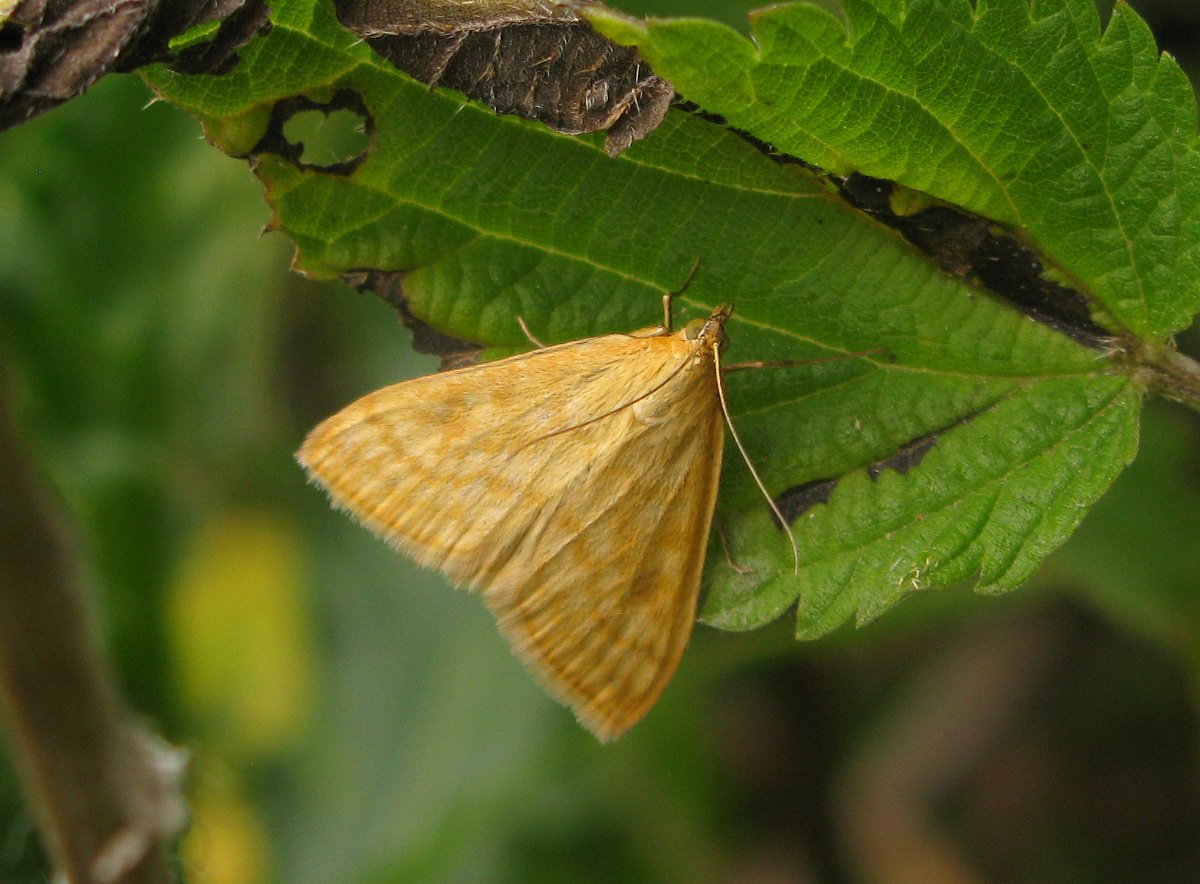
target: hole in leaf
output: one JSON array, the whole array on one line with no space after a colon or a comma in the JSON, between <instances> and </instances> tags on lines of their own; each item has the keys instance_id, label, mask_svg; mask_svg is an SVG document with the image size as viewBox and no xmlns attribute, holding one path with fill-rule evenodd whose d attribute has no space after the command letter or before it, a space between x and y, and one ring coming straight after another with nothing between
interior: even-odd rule
<instances>
[{"instance_id":1,"label":"hole in leaf","mask_svg":"<svg viewBox=\"0 0 1200 884\"><path fill-rule=\"evenodd\" d=\"M366 160L374 131L374 121L361 97L353 90L340 90L330 100L319 102L301 94L279 100L274 106L265 132L257 145L250 151L251 155L266 153L274 154L301 168L339 175L352 175L360 164Z\"/></svg>"},{"instance_id":2,"label":"hole in leaf","mask_svg":"<svg viewBox=\"0 0 1200 884\"><path fill-rule=\"evenodd\" d=\"M318 108L296 112L283 123L283 136L288 142L301 148L299 160L303 165L324 169L351 163L365 152L371 143L366 131L366 118L350 109L340 109L327 112Z\"/></svg>"}]
</instances>

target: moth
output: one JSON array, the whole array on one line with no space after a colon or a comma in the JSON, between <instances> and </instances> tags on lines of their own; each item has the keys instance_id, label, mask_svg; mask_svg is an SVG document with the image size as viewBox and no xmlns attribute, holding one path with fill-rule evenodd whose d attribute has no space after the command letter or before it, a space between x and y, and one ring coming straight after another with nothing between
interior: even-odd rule
<instances>
[{"instance_id":1,"label":"moth","mask_svg":"<svg viewBox=\"0 0 1200 884\"><path fill-rule=\"evenodd\" d=\"M730 308L722 307L674 332L666 296L663 325L544 347L517 356L395 384L363 397L312 430L296 456L314 482L324 487L334 503L400 551L480 595L515 653L550 694L573 710L580 722L603 742L617 738L647 714L673 675L691 635L716 499L724 445L724 396L720 358Z\"/></svg>"}]
</instances>

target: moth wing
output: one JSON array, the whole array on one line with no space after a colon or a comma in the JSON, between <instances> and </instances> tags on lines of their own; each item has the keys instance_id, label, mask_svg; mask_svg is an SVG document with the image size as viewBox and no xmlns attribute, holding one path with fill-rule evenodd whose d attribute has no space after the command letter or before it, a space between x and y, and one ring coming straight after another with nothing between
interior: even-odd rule
<instances>
[{"instance_id":1,"label":"moth wing","mask_svg":"<svg viewBox=\"0 0 1200 884\"><path fill-rule=\"evenodd\" d=\"M525 355L394 385L360 399L313 430L297 456L337 504L417 561L482 594L514 650L554 696L573 708L581 721L602 739L614 738L646 714L673 673L690 635L716 493L724 437L711 361L694 360L695 349L673 336L642 337L614 335L543 349Z\"/></svg>"},{"instance_id":2,"label":"moth wing","mask_svg":"<svg viewBox=\"0 0 1200 884\"><path fill-rule=\"evenodd\" d=\"M675 671L690 638L717 491L724 436L719 412L713 405L679 420L685 427L667 425L623 443L586 473L586 482L564 490L534 530L543 530L538 556L516 556L481 590L511 646L553 695L573 709L582 724L602 740L614 739L639 721L656 702ZM586 524L576 530L574 523L581 515ZM562 507L573 512L560 518Z\"/></svg>"}]
</instances>

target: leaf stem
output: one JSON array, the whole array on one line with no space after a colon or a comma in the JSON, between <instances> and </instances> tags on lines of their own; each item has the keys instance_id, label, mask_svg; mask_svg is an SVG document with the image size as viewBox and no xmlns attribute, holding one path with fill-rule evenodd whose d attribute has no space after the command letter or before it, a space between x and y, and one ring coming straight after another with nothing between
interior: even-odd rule
<instances>
[{"instance_id":1,"label":"leaf stem","mask_svg":"<svg viewBox=\"0 0 1200 884\"><path fill-rule=\"evenodd\" d=\"M1145 373L1144 379L1149 389L1178 402L1196 411L1200 411L1200 363L1170 346L1154 346L1143 351L1141 360Z\"/></svg>"}]
</instances>

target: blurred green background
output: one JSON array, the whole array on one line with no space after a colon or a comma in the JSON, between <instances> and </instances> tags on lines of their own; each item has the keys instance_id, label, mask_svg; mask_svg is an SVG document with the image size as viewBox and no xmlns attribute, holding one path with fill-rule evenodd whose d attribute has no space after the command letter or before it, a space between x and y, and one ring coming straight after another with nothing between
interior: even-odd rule
<instances>
[{"instance_id":1,"label":"blurred green background","mask_svg":"<svg viewBox=\"0 0 1200 884\"><path fill-rule=\"evenodd\" d=\"M186 876L206 882L613 881L1193 881L1200 873L1200 769L1197 750L1200 636L1200 417L1158 401L1148 405L1140 457L1033 583L1007 598L979 598L964 590L914 597L875 625L802 646L792 641L788 619L746 636L699 628L677 677L652 715L617 744L602 747L544 695L511 657L479 601L416 569L328 506L290 458L307 428L355 398L386 383L433 370L385 304L337 284L315 284L288 273L291 246L280 234L259 235L269 213L248 167L209 148L195 123L128 77L108 77L81 99L0 137L0 365L12 407L71 519L129 703L193 756L188 788L194 821L178 852ZM9 765L0 766L0 880L46 880L42 857ZM1192 0L1142 0L1133 4L1199 83L1200 13ZM744 28L745 2L621 2L629 11L712 15ZM1179 341L1194 356L1200 349L1193 333Z\"/></svg>"}]
</instances>

